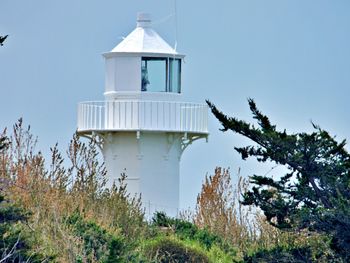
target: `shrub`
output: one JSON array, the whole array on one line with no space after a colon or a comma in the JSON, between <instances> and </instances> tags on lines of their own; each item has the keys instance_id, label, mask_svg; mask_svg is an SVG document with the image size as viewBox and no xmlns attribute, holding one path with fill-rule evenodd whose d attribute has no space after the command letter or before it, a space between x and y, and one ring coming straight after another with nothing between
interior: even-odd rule
<instances>
[{"instance_id":1,"label":"shrub","mask_svg":"<svg viewBox=\"0 0 350 263\"><path fill-rule=\"evenodd\" d=\"M194 224L190 222L184 220L167 217L165 213L161 212L156 212L152 220L154 225L161 227L167 227L173 229L174 233L183 239L191 239L196 240L203 245L208 249L214 244L221 245L223 244L223 240L218 236L210 232L206 229L200 229Z\"/></svg>"},{"instance_id":2,"label":"shrub","mask_svg":"<svg viewBox=\"0 0 350 263\"><path fill-rule=\"evenodd\" d=\"M37 251L34 251L33 247L33 241L30 235L29 230L26 226L21 223L27 221L29 214L22 209L13 204L9 200L5 200L5 198L0 192L0 262L41 262L45 260L52 260L55 258L51 255L52 256L43 255Z\"/></svg>"},{"instance_id":3,"label":"shrub","mask_svg":"<svg viewBox=\"0 0 350 263\"><path fill-rule=\"evenodd\" d=\"M211 247L208 253L208 256L211 262L220 263L227 263L236 262L240 262L236 255L236 250L234 254L225 253L221 248L216 245L215 245Z\"/></svg>"},{"instance_id":4,"label":"shrub","mask_svg":"<svg viewBox=\"0 0 350 263\"><path fill-rule=\"evenodd\" d=\"M224 242L220 237L216 235L211 233L206 229L198 229L194 236L194 239L199 241L201 244L205 245L206 248L209 249L214 245L219 245L221 246Z\"/></svg>"},{"instance_id":5,"label":"shrub","mask_svg":"<svg viewBox=\"0 0 350 263\"><path fill-rule=\"evenodd\" d=\"M210 262L205 250L198 245L194 244L190 245L182 241L175 238L165 237L158 237L158 238L147 241L143 249L145 255L149 260L153 260L157 262L188 262L203 263Z\"/></svg>"},{"instance_id":6,"label":"shrub","mask_svg":"<svg viewBox=\"0 0 350 263\"><path fill-rule=\"evenodd\" d=\"M312 259L311 252L310 248L305 247L301 248L296 248L288 249L281 247L277 247L270 250L261 250L257 252L251 256L247 256L244 258L244 262L249 263L268 263L272 262L289 263L308 263L315 262Z\"/></svg>"},{"instance_id":7,"label":"shrub","mask_svg":"<svg viewBox=\"0 0 350 263\"><path fill-rule=\"evenodd\" d=\"M125 251L125 245L122 239L117 237L112 237L112 238L109 242L108 249L109 251L107 259L103 262L106 263L112 263L121 262L123 261L123 257L122 256Z\"/></svg>"},{"instance_id":8,"label":"shrub","mask_svg":"<svg viewBox=\"0 0 350 263\"><path fill-rule=\"evenodd\" d=\"M193 241L198 243L201 246L208 252L208 251L213 255L218 252L221 255L225 255L226 258L231 258L231 260L237 256L237 249L233 247L227 242L219 236L210 232L207 228L202 229L198 228L195 224L181 219L177 219L168 217L165 213L161 212L156 212L152 220L154 226L165 227L170 228L177 237L185 242L189 242ZM210 251L213 249L212 253Z\"/></svg>"},{"instance_id":9,"label":"shrub","mask_svg":"<svg viewBox=\"0 0 350 263\"><path fill-rule=\"evenodd\" d=\"M74 234L79 237L83 240L84 248L84 253L83 258L85 258L87 262L94 262L94 260L102 261L107 263L116 262L121 262L125 253L126 249L125 241L120 237L113 235L91 220L84 220L79 213L80 212L76 212L69 217L68 216L66 223L71 229Z\"/></svg>"},{"instance_id":10,"label":"shrub","mask_svg":"<svg viewBox=\"0 0 350 263\"><path fill-rule=\"evenodd\" d=\"M283 263L288 262L294 263L295 262L315 262L326 263L330 262L334 263L338 262L339 263L348 262L341 259L341 255L337 254L331 249L329 245L331 241L331 237L323 235L316 235L312 233L305 231L300 231L299 234L300 240L296 239L291 239L291 243L284 242L279 245L271 246L268 249L262 246L257 248L253 251L248 252L244 257L244 262L252 263L257 262L279 262Z\"/></svg>"},{"instance_id":11,"label":"shrub","mask_svg":"<svg viewBox=\"0 0 350 263\"><path fill-rule=\"evenodd\" d=\"M0 188L6 187L6 193L10 200L18 204L31 214L27 223L22 225L27 231L33 243L30 253L34 255L39 251L47 256L56 255L57 262L70 262L79 261L86 262L86 254L92 257L102 254L104 260L109 254L120 253L109 248L118 246L118 240L123 244L130 244L142 239L147 227L144 221L143 212L139 198L132 198L127 194L123 178L118 186L109 189L105 188L106 176L105 168L101 160L95 139L84 144L75 133L70 143L68 151L68 156L66 160L58 149L57 145L51 148L51 159L47 162L41 152L36 150L37 139L31 132L30 127L26 128L21 119L14 125L12 134L7 136L5 131L0 137ZM103 244L103 253L96 248L91 254L89 248L88 234L97 235ZM113 236L117 233L116 240L106 242L104 238L106 231ZM73 215L77 212L79 216L74 225L66 223L69 217L73 221ZM95 240L90 242L93 248ZM75 232L80 227L81 233Z\"/></svg>"}]
</instances>

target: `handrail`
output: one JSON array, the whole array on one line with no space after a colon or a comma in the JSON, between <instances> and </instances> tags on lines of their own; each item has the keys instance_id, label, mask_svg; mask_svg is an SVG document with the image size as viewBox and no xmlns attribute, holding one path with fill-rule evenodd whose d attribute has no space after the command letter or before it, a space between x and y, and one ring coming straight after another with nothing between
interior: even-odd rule
<instances>
[{"instance_id":1,"label":"handrail","mask_svg":"<svg viewBox=\"0 0 350 263\"><path fill-rule=\"evenodd\" d=\"M102 130L109 131L137 130L160 131L185 132L200 133L207 134L208 118L208 106L204 104L180 102L162 101L150 101L128 100L119 100L115 101L92 101L79 103L78 108L78 131L97 131Z\"/></svg>"}]
</instances>

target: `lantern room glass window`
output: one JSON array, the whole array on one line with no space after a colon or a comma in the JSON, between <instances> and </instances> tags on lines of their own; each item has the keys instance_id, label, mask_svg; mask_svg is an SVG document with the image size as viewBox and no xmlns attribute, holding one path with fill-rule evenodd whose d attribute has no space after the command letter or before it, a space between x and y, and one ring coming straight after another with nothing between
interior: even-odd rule
<instances>
[{"instance_id":1,"label":"lantern room glass window","mask_svg":"<svg viewBox=\"0 0 350 263\"><path fill-rule=\"evenodd\" d=\"M141 91L148 92L166 92L181 93L181 59L169 58L161 58L143 57L141 64Z\"/></svg>"},{"instance_id":2,"label":"lantern room glass window","mask_svg":"<svg viewBox=\"0 0 350 263\"><path fill-rule=\"evenodd\" d=\"M167 72L167 59L165 58L142 58L141 79L142 80L141 89L142 91L157 92L161 92L165 91L166 87L167 79L166 70Z\"/></svg>"}]
</instances>

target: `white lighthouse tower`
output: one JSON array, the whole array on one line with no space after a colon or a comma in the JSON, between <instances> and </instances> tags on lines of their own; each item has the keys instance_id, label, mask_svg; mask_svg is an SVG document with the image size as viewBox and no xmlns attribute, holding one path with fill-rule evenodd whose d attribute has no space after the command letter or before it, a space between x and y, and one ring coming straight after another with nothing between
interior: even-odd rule
<instances>
[{"instance_id":1,"label":"white lighthouse tower","mask_svg":"<svg viewBox=\"0 0 350 263\"><path fill-rule=\"evenodd\" d=\"M78 133L83 136L91 137L93 135L97 136L103 153L110 185L119 178L124 171L127 176L127 191L132 195L141 194L143 204L146 210L146 214L151 215L156 211L164 211L168 214L173 216L177 214L179 206L179 167L181 156L186 147L195 140L208 137L207 125L208 109L205 104L182 102L182 88L181 84L182 62L184 55L179 54L160 37L151 27L151 20L149 14L139 13L137 19L137 27L120 43L108 53L103 54L106 64L104 101L80 103L78 109Z\"/></svg>"}]
</instances>

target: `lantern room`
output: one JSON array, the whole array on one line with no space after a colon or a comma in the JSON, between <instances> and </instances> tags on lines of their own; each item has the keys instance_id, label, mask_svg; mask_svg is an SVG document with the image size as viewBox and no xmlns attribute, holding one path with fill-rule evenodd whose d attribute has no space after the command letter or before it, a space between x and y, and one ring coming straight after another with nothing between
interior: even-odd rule
<instances>
[{"instance_id":1,"label":"lantern room","mask_svg":"<svg viewBox=\"0 0 350 263\"><path fill-rule=\"evenodd\" d=\"M130 98L134 96L138 97L142 93L160 93L169 95L170 97L175 94L181 94L181 65L184 55L179 54L156 33L151 27L151 22L150 15L145 13L139 13L137 19L137 27L120 43L113 49L109 52L104 54L106 61L106 76L105 97L109 100L117 99L126 95Z\"/></svg>"}]
</instances>

